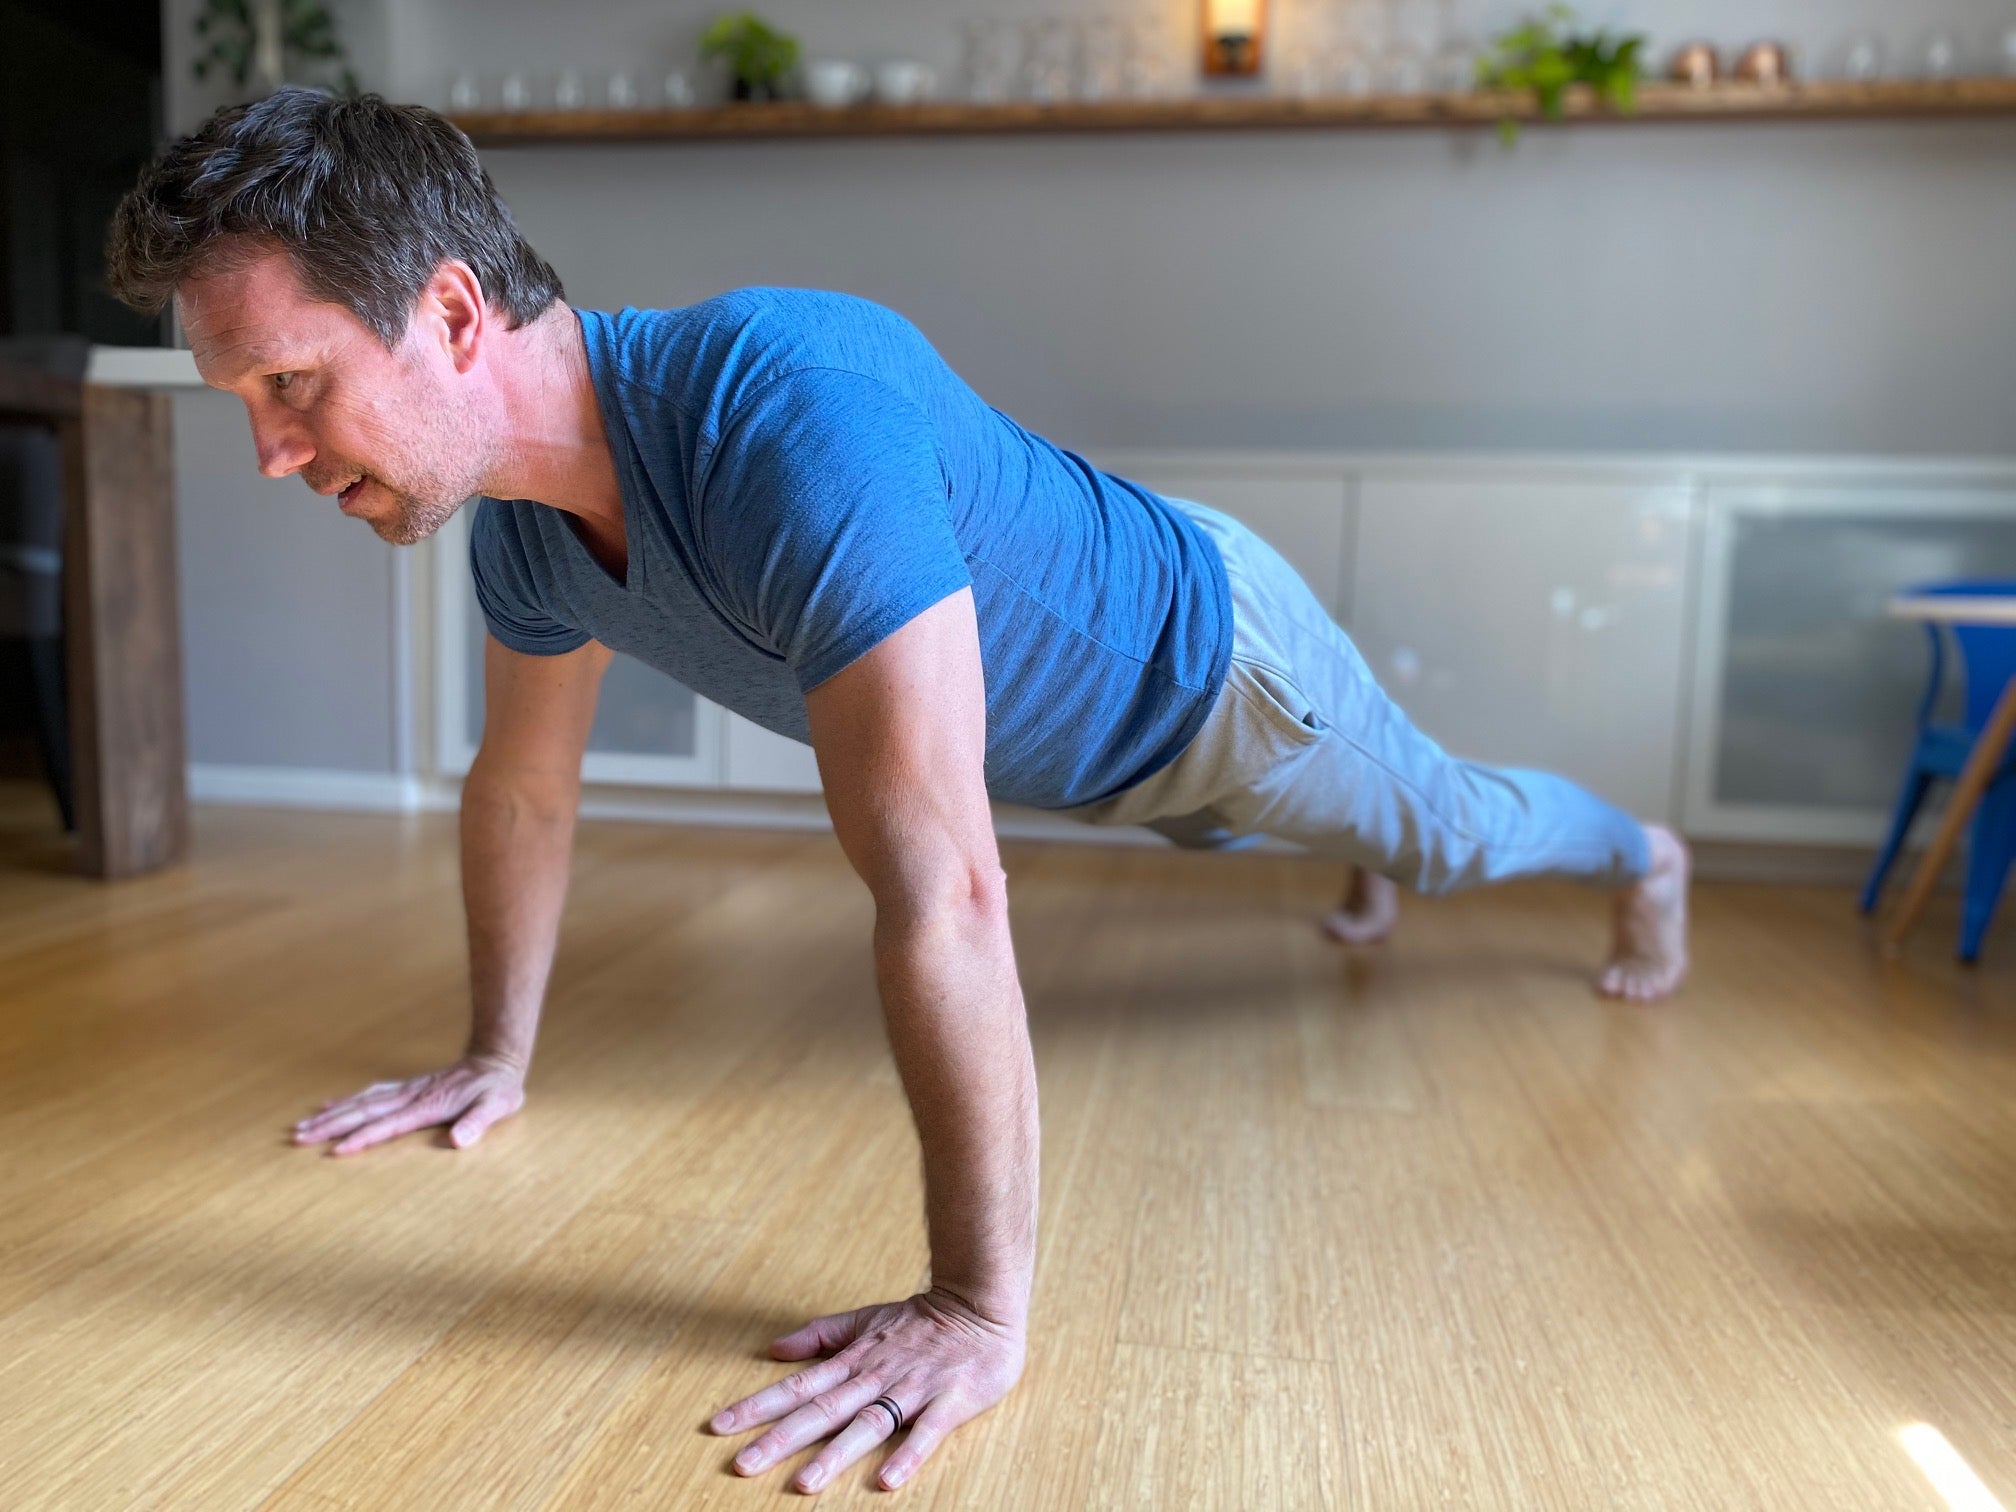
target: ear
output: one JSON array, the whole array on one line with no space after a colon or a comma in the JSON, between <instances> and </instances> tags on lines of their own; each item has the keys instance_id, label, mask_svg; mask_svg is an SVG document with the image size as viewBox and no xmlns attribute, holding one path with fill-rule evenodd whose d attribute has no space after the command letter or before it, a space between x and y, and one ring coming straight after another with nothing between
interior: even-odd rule
<instances>
[{"instance_id":1,"label":"ear","mask_svg":"<svg viewBox=\"0 0 2016 1512\"><path fill-rule=\"evenodd\" d=\"M479 280L470 266L453 258L440 263L421 294L415 317L428 339L436 343L460 373L467 373L478 360L488 329L487 308Z\"/></svg>"}]
</instances>

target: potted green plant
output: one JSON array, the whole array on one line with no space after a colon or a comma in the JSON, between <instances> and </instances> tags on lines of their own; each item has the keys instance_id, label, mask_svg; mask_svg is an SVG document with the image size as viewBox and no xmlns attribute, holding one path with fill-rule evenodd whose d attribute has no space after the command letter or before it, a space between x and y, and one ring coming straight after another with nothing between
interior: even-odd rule
<instances>
[{"instance_id":1,"label":"potted green plant","mask_svg":"<svg viewBox=\"0 0 2016 1512\"><path fill-rule=\"evenodd\" d=\"M1478 82L1486 89L1530 91L1543 117L1560 119L1566 94L1571 85L1588 85L1599 98L1621 112L1634 111L1645 36L1641 34L1578 33L1571 30L1576 18L1571 6L1557 3L1493 39L1490 49L1478 60ZM1509 117L1499 123L1500 137L1508 143L1516 139L1519 124Z\"/></svg>"},{"instance_id":2,"label":"potted green plant","mask_svg":"<svg viewBox=\"0 0 2016 1512\"><path fill-rule=\"evenodd\" d=\"M781 97L783 80L799 59L800 46L797 39L770 26L750 11L721 14L701 36L700 51L704 61L725 60L730 73L732 98L739 101L770 100Z\"/></svg>"},{"instance_id":3,"label":"potted green plant","mask_svg":"<svg viewBox=\"0 0 2016 1512\"><path fill-rule=\"evenodd\" d=\"M195 31L207 45L192 63L196 78L206 79L213 67L227 74L241 88L251 79L260 90L270 92L301 73L304 60L312 82L328 82L345 94L356 94L359 85L337 31L335 19L324 0L205 0L195 20Z\"/></svg>"}]
</instances>

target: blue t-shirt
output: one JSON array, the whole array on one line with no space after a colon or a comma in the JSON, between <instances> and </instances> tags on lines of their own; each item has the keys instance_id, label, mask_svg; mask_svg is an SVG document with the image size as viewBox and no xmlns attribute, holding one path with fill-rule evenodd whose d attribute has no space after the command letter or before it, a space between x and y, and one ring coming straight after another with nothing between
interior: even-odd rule
<instances>
[{"instance_id":1,"label":"blue t-shirt","mask_svg":"<svg viewBox=\"0 0 2016 1512\"><path fill-rule=\"evenodd\" d=\"M1149 490L1101 472L989 407L900 315L859 298L804 290L747 289L669 311L579 312L589 364L620 483L628 548L627 580L620 583L587 552L567 513L529 501L481 500L471 535L475 591L492 635L518 652L557 655L593 639L659 669L694 691L779 734L808 742L804 696L926 609L970 584L976 607L987 704L986 782L993 797L1053 809L1094 801L1135 783L1172 760L1198 732L1224 679L1233 627L1224 566L1211 540Z\"/></svg>"}]
</instances>

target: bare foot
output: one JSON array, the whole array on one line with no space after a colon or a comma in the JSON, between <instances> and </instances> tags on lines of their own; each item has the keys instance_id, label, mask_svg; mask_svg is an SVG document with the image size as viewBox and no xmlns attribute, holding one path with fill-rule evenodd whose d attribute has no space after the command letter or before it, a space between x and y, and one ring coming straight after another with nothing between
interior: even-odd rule
<instances>
[{"instance_id":1,"label":"bare foot","mask_svg":"<svg viewBox=\"0 0 2016 1512\"><path fill-rule=\"evenodd\" d=\"M1691 858L1685 843L1665 825L1646 825L1652 864L1644 877L1616 895L1613 954L1596 981L1601 994L1644 1004L1666 998L1677 988L1688 970L1687 917Z\"/></svg>"},{"instance_id":2,"label":"bare foot","mask_svg":"<svg viewBox=\"0 0 2016 1512\"><path fill-rule=\"evenodd\" d=\"M1380 943L1390 935L1398 919L1397 886L1391 879L1360 867L1353 867L1341 904L1321 921L1321 928L1333 939L1348 945L1366 945Z\"/></svg>"}]
</instances>

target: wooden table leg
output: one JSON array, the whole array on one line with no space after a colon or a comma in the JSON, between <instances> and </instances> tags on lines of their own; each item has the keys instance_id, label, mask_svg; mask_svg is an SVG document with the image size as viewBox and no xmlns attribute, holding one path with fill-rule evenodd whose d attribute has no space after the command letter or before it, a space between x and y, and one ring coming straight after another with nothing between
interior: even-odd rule
<instances>
[{"instance_id":1,"label":"wooden table leg","mask_svg":"<svg viewBox=\"0 0 2016 1512\"><path fill-rule=\"evenodd\" d=\"M1893 951L1900 949L1919 917L1946 866L1965 827L2016 734L2016 678L2002 692L1988 722L1973 745L1933 840L1920 862L1901 903L1884 931L1884 944Z\"/></svg>"},{"instance_id":2,"label":"wooden table leg","mask_svg":"<svg viewBox=\"0 0 2016 1512\"><path fill-rule=\"evenodd\" d=\"M177 864L187 855L188 813L173 498L171 411L165 395L85 384L79 411L58 421L65 479L65 636L79 870L96 877L117 878Z\"/></svg>"}]
</instances>

